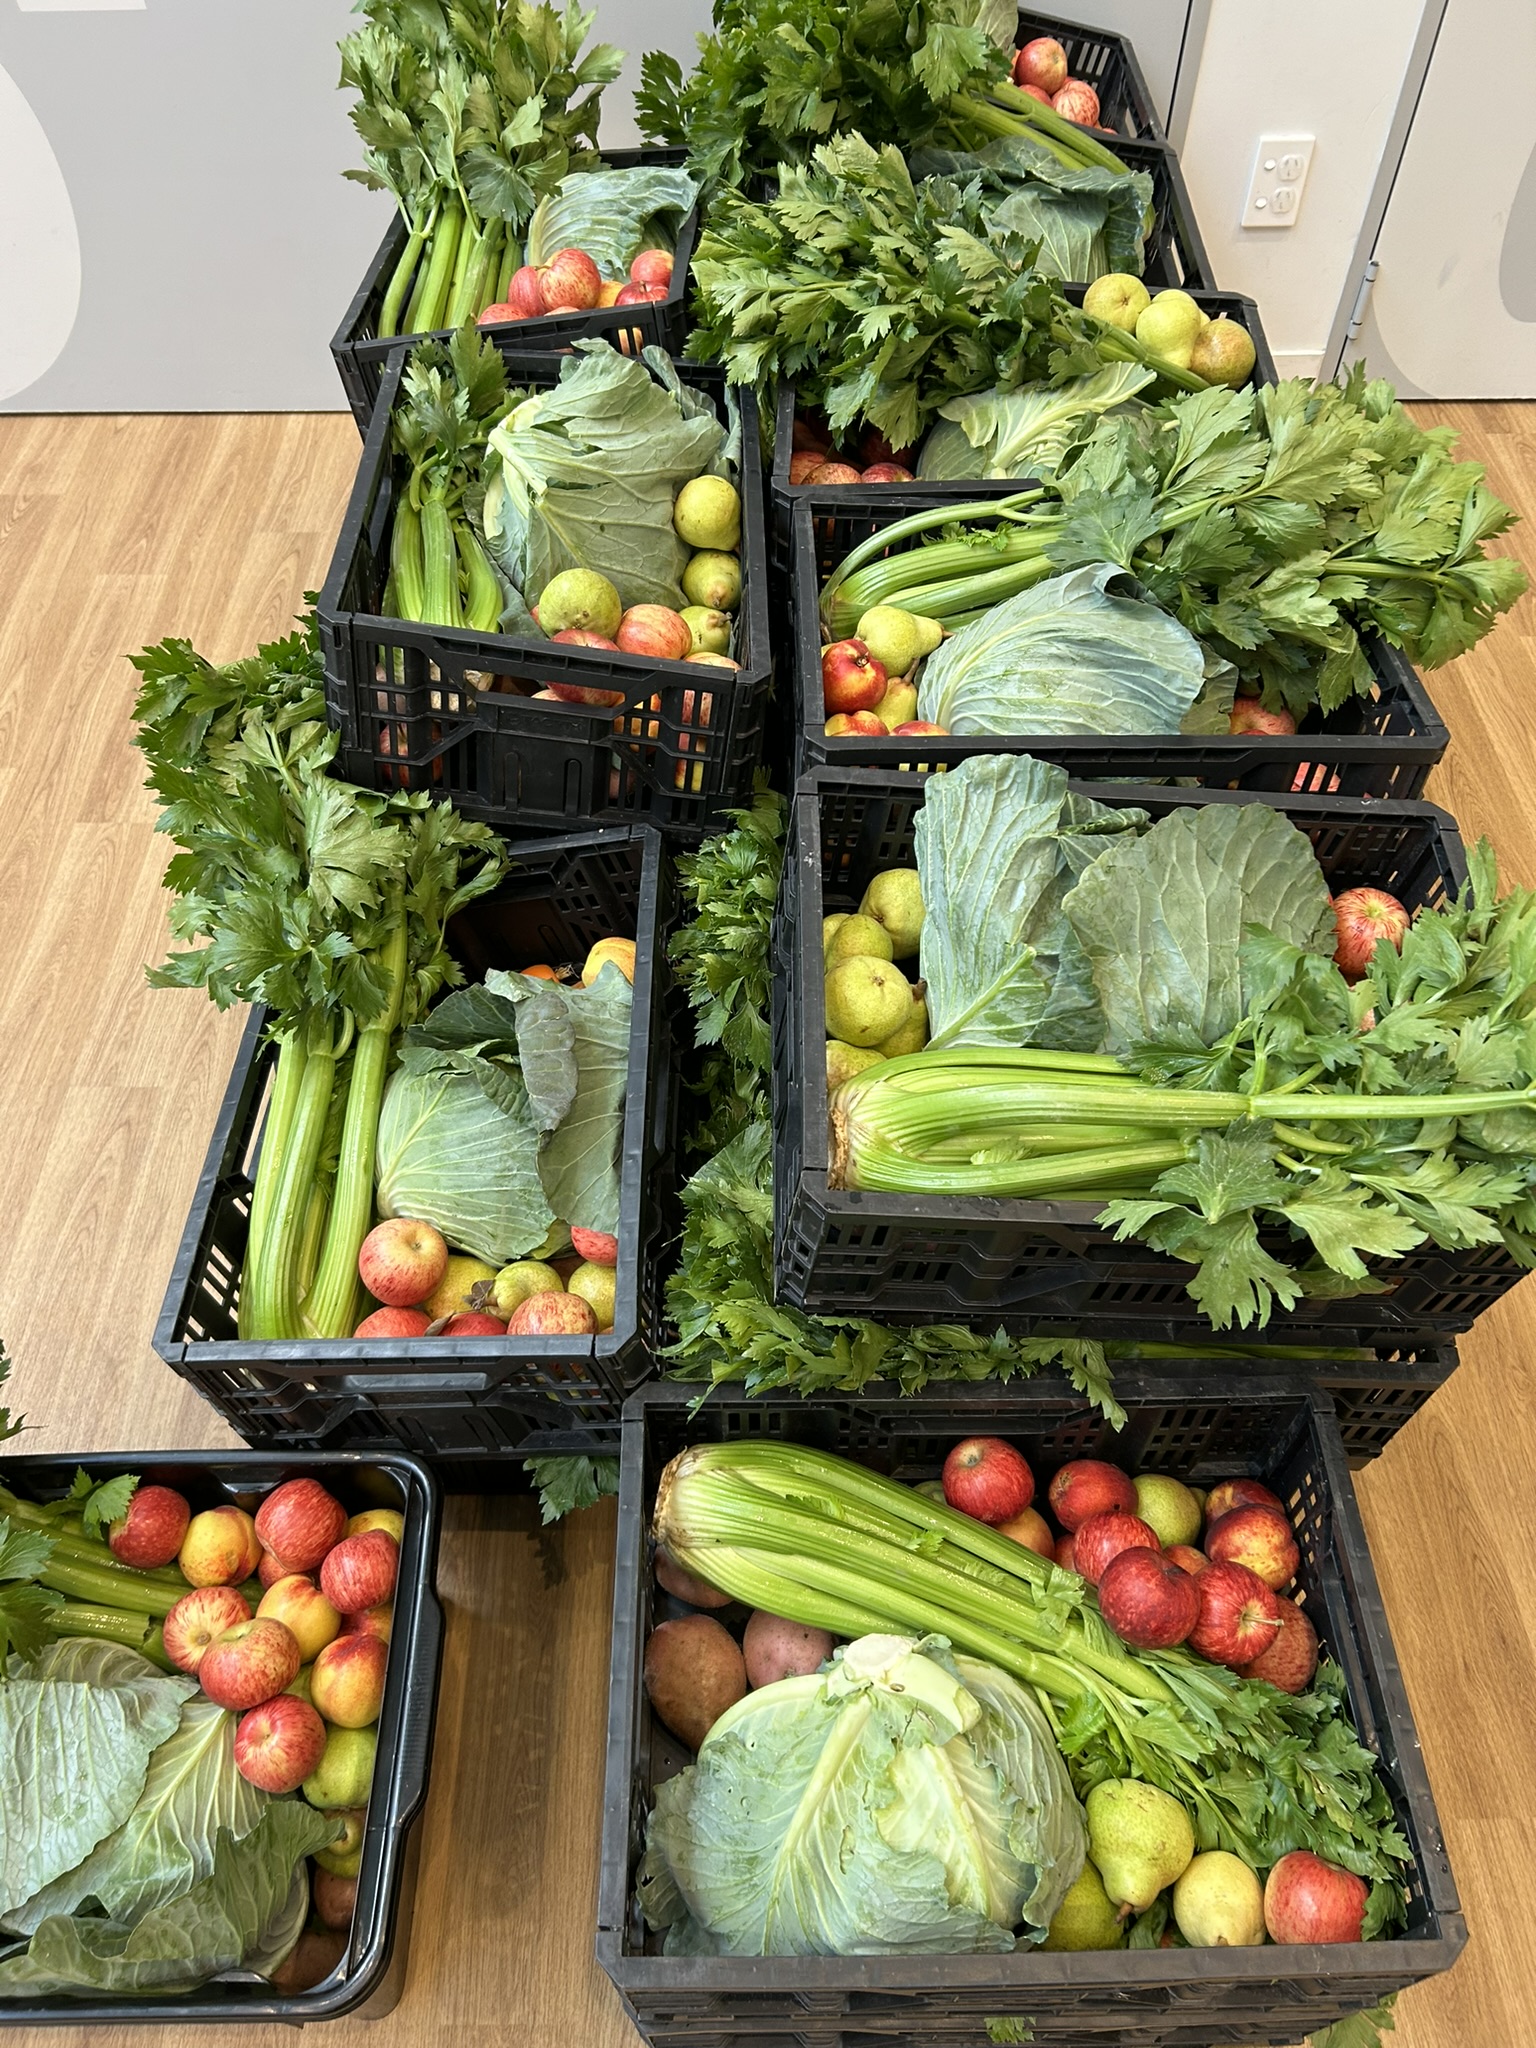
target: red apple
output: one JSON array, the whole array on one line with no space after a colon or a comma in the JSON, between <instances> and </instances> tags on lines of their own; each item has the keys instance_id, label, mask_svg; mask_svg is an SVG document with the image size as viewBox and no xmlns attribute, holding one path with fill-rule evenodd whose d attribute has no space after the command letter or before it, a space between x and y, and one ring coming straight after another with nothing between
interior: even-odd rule
<instances>
[{"instance_id":1,"label":"red apple","mask_svg":"<svg viewBox=\"0 0 1536 2048\"><path fill-rule=\"evenodd\" d=\"M250 1605L232 1585L212 1585L194 1590L180 1597L167 1612L162 1625L163 1646L172 1664L183 1673L195 1674L209 1645L229 1629L251 1618Z\"/></svg>"},{"instance_id":2,"label":"red apple","mask_svg":"<svg viewBox=\"0 0 1536 2048\"><path fill-rule=\"evenodd\" d=\"M356 1729L370 1726L377 1721L382 1703L389 1646L382 1638L369 1634L343 1634L324 1647L314 1661L311 1676L311 1697L316 1709L330 1725Z\"/></svg>"},{"instance_id":3,"label":"red apple","mask_svg":"<svg viewBox=\"0 0 1536 2048\"><path fill-rule=\"evenodd\" d=\"M265 1498L257 1512L255 1527L262 1544L287 1564L291 1574L313 1571L343 1536L347 1520L346 1509L315 1479L306 1477L284 1483Z\"/></svg>"},{"instance_id":4,"label":"red apple","mask_svg":"<svg viewBox=\"0 0 1536 2048\"><path fill-rule=\"evenodd\" d=\"M344 1531L345 1536L350 1537L364 1533L371 1529L382 1529L393 1537L397 1543L403 1541L404 1525L404 1516L398 1509L376 1508L362 1511L349 1518Z\"/></svg>"},{"instance_id":5,"label":"red apple","mask_svg":"<svg viewBox=\"0 0 1536 2048\"><path fill-rule=\"evenodd\" d=\"M1276 1594L1245 1565L1230 1563L1213 1563L1194 1580L1200 1599L1200 1614L1188 1639L1192 1648L1213 1661L1238 1669L1254 1661L1273 1641L1282 1621Z\"/></svg>"},{"instance_id":6,"label":"red apple","mask_svg":"<svg viewBox=\"0 0 1536 2048\"><path fill-rule=\"evenodd\" d=\"M1033 1472L1017 1448L997 1437L969 1437L953 1447L944 1461L942 1480L946 1501L951 1507L978 1520L995 1525L1010 1521L1030 1506L1035 1488Z\"/></svg>"},{"instance_id":7,"label":"red apple","mask_svg":"<svg viewBox=\"0 0 1536 2048\"><path fill-rule=\"evenodd\" d=\"M538 275L545 305L550 310L586 310L596 307L602 290L602 278L590 255L577 248L566 248L557 252L550 262L540 268Z\"/></svg>"},{"instance_id":8,"label":"red apple","mask_svg":"<svg viewBox=\"0 0 1536 2048\"><path fill-rule=\"evenodd\" d=\"M449 1249L442 1235L429 1223L416 1219L399 1217L377 1224L364 1239L358 1254L359 1273L364 1286L384 1306L415 1307L434 1291L446 1270Z\"/></svg>"},{"instance_id":9,"label":"red apple","mask_svg":"<svg viewBox=\"0 0 1536 2048\"><path fill-rule=\"evenodd\" d=\"M678 1566L664 1547L657 1545L654 1558L655 1577L662 1590L698 1609L719 1609L731 1604L732 1597Z\"/></svg>"},{"instance_id":10,"label":"red apple","mask_svg":"<svg viewBox=\"0 0 1536 2048\"><path fill-rule=\"evenodd\" d=\"M312 1877L312 1898L316 1915L327 1929L343 1933L349 1928L355 1909L359 1879L355 1876L344 1878L317 1868Z\"/></svg>"},{"instance_id":11,"label":"red apple","mask_svg":"<svg viewBox=\"0 0 1536 2048\"><path fill-rule=\"evenodd\" d=\"M1284 1504L1276 1494L1257 1480L1240 1477L1219 1482L1210 1489L1204 1503L1207 1529L1225 1514L1240 1506L1264 1505L1283 1510Z\"/></svg>"},{"instance_id":12,"label":"red apple","mask_svg":"<svg viewBox=\"0 0 1536 2048\"><path fill-rule=\"evenodd\" d=\"M1055 1539L1044 1517L1032 1507L1002 1523L995 1525L999 1534L1004 1535L1046 1558L1054 1558Z\"/></svg>"},{"instance_id":13,"label":"red apple","mask_svg":"<svg viewBox=\"0 0 1536 2048\"><path fill-rule=\"evenodd\" d=\"M1281 1611L1281 1626L1270 1646L1243 1668L1243 1676L1263 1680L1288 1693L1299 1694L1312 1682L1318 1664L1318 1637L1309 1618L1293 1600L1277 1593L1277 1603Z\"/></svg>"},{"instance_id":14,"label":"red apple","mask_svg":"<svg viewBox=\"0 0 1536 2048\"><path fill-rule=\"evenodd\" d=\"M376 1529L341 1541L328 1553L321 1566L321 1589L333 1607L343 1615L374 1607L392 1598L398 1569L399 1546L387 1532Z\"/></svg>"},{"instance_id":15,"label":"red apple","mask_svg":"<svg viewBox=\"0 0 1536 2048\"><path fill-rule=\"evenodd\" d=\"M303 1662L310 1662L341 1630L341 1617L310 1577L299 1573L279 1578L264 1594L256 1610L258 1616L279 1620L289 1628L299 1645Z\"/></svg>"},{"instance_id":16,"label":"red apple","mask_svg":"<svg viewBox=\"0 0 1536 2048\"><path fill-rule=\"evenodd\" d=\"M860 710L850 713L837 713L825 721L824 730L826 737L844 737L855 736L884 738L890 736L890 730L874 711Z\"/></svg>"},{"instance_id":17,"label":"red apple","mask_svg":"<svg viewBox=\"0 0 1536 2048\"><path fill-rule=\"evenodd\" d=\"M808 482L813 474L822 467L826 459L823 451L812 449L796 449L790 457L788 480L791 486L798 486Z\"/></svg>"},{"instance_id":18,"label":"red apple","mask_svg":"<svg viewBox=\"0 0 1536 2048\"><path fill-rule=\"evenodd\" d=\"M285 1691L245 1713L235 1729L233 1751L236 1768L247 1781L270 1794L280 1796L295 1792L318 1765L326 1744L326 1726L313 1705Z\"/></svg>"},{"instance_id":19,"label":"red apple","mask_svg":"<svg viewBox=\"0 0 1536 2048\"><path fill-rule=\"evenodd\" d=\"M570 1232L573 1248L580 1258L589 1263L616 1266L618 1253L617 1238L611 1234L574 1226Z\"/></svg>"},{"instance_id":20,"label":"red apple","mask_svg":"<svg viewBox=\"0 0 1536 2048\"><path fill-rule=\"evenodd\" d=\"M863 642L850 638L831 644L823 650L821 660L824 706L827 715L873 709L885 693L888 679L886 669L871 654Z\"/></svg>"},{"instance_id":21,"label":"red apple","mask_svg":"<svg viewBox=\"0 0 1536 2048\"><path fill-rule=\"evenodd\" d=\"M632 284L669 286L675 265L673 253L663 249L647 249L641 251L633 258L629 267L629 279Z\"/></svg>"},{"instance_id":22,"label":"red apple","mask_svg":"<svg viewBox=\"0 0 1536 2048\"><path fill-rule=\"evenodd\" d=\"M534 266L523 265L514 274L507 290L507 303L511 306L515 318L522 319L542 316L548 309L539 272Z\"/></svg>"},{"instance_id":23,"label":"red apple","mask_svg":"<svg viewBox=\"0 0 1536 2048\"><path fill-rule=\"evenodd\" d=\"M483 327L510 323L521 317L516 307L509 302L501 301L486 306L476 317L476 326Z\"/></svg>"},{"instance_id":24,"label":"red apple","mask_svg":"<svg viewBox=\"0 0 1536 2048\"><path fill-rule=\"evenodd\" d=\"M948 736L949 729L930 721L907 721L892 729L892 736Z\"/></svg>"},{"instance_id":25,"label":"red apple","mask_svg":"<svg viewBox=\"0 0 1536 2048\"><path fill-rule=\"evenodd\" d=\"M581 646L609 651L619 651L616 641L591 628L564 628L550 636L552 643ZM579 691L576 701L587 701L584 686L562 686L551 684L559 696L573 690ZM598 700L607 703L622 701L622 693L603 692Z\"/></svg>"},{"instance_id":26,"label":"red apple","mask_svg":"<svg viewBox=\"0 0 1536 2048\"><path fill-rule=\"evenodd\" d=\"M915 480L912 472L901 465L893 462L882 462L870 466L861 473L860 482L878 484L907 482Z\"/></svg>"},{"instance_id":27,"label":"red apple","mask_svg":"<svg viewBox=\"0 0 1536 2048\"><path fill-rule=\"evenodd\" d=\"M1273 1942L1290 1945L1360 1942L1369 1893L1366 1883L1356 1875L1303 1849L1286 1854L1273 1866L1266 1881L1263 1900L1265 1924Z\"/></svg>"},{"instance_id":28,"label":"red apple","mask_svg":"<svg viewBox=\"0 0 1536 2048\"><path fill-rule=\"evenodd\" d=\"M857 483L862 480L860 471L848 463L837 460L828 460L819 465L806 479L807 483L817 486L835 485L839 486Z\"/></svg>"},{"instance_id":29,"label":"red apple","mask_svg":"<svg viewBox=\"0 0 1536 2048\"><path fill-rule=\"evenodd\" d=\"M1213 1564L1235 1562L1246 1566L1277 1593L1294 1578L1300 1559L1292 1527L1282 1510L1259 1504L1236 1508L1219 1518L1206 1534L1205 1549Z\"/></svg>"},{"instance_id":30,"label":"red apple","mask_svg":"<svg viewBox=\"0 0 1536 2048\"><path fill-rule=\"evenodd\" d=\"M1326 793L1337 793L1341 787L1339 775L1335 772L1326 770L1325 764L1315 764L1305 762L1297 766L1291 786L1292 793L1320 793L1324 788L1324 777L1326 772Z\"/></svg>"},{"instance_id":31,"label":"red apple","mask_svg":"<svg viewBox=\"0 0 1536 2048\"><path fill-rule=\"evenodd\" d=\"M112 1553L124 1564L143 1569L156 1569L170 1564L178 1555L192 1516L187 1501L177 1492L164 1486L142 1485L135 1489L125 1516L109 1525L107 1540Z\"/></svg>"},{"instance_id":32,"label":"red apple","mask_svg":"<svg viewBox=\"0 0 1536 2048\"><path fill-rule=\"evenodd\" d=\"M386 1644L392 1639L392 1601L342 1617L340 1633L344 1635L371 1635Z\"/></svg>"},{"instance_id":33,"label":"red apple","mask_svg":"<svg viewBox=\"0 0 1536 2048\"><path fill-rule=\"evenodd\" d=\"M507 1324L493 1316L482 1312L474 1311L458 1314L448 1319L438 1334L442 1337L480 1337L505 1335Z\"/></svg>"},{"instance_id":34,"label":"red apple","mask_svg":"<svg viewBox=\"0 0 1536 2048\"><path fill-rule=\"evenodd\" d=\"M529 1296L516 1308L507 1326L509 1334L545 1336L588 1336L597 1334L597 1319L591 1306L583 1297L563 1292L548 1292Z\"/></svg>"},{"instance_id":35,"label":"red apple","mask_svg":"<svg viewBox=\"0 0 1536 2048\"><path fill-rule=\"evenodd\" d=\"M385 1307L373 1311L356 1326L353 1337L372 1338L413 1338L425 1335L430 1325L430 1318L418 1308Z\"/></svg>"},{"instance_id":36,"label":"red apple","mask_svg":"<svg viewBox=\"0 0 1536 2048\"><path fill-rule=\"evenodd\" d=\"M1409 913L1397 899L1377 888L1360 888L1343 891L1333 899L1338 939L1334 960L1347 980L1354 982L1366 974L1377 945L1386 939L1399 952L1410 921Z\"/></svg>"},{"instance_id":37,"label":"red apple","mask_svg":"<svg viewBox=\"0 0 1536 2048\"><path fill-rule=\"evenodd\" d=\"M257 1576L263 1591L268 1590L283 1578L291 1575L286 1564L270 1551L263 1551L257 1570Z\"/></svg>"},{"instance_id":38,"label":"red apple","mask_svg":"<svg viewBox=\"0 0 1536 2048\"><path fill-rule=\"evenodd\" d=\"M1023 84L1019 89L1025 94L1040 103L1049 106L1051 102L1051 95L1040 87L1033 84Z\"/></svg>"},{"instance_id":39,"label":"red apple","mask_svg":"<svg viewBox=\"0 0 1536 2048\"><path fill-rule=\"evenodd\" d=\"M1052 1512L1066 1530L1074 1533L1090 1515L1117 1511L1133 1516L1138 1503L1133 1481L1121 1469L1104 1461L1085 1459L1072 1461L1060 1468L1051 1481L1048 1496Z\"/></svg>"},{"instance_id":40,"label":"red apple","mask_svg":"<svg viewBox=\"0 0 1536 2048\"><path fill-rule=\"evenodd\" d=\"M1254 734L1264 736L1279 736L1294 735L1297 729L1296 720L1286 709L1265 710L1257 698L1238 697L1229 715L1229 731L1234 734Z\"/></svg>"},{"instance_id":41,"label":"red apple","mask_svg":"<svg viewBox=\"0 0 1536 2048\"><path fill-rule=\"evenodd\" d=\"M194 1586L237 1585L252 1575L259 1563L262 1546L250 1516L230 1503L192 1516L177 1556L182 1575Z\"/></svg>"},{"instance_id":42,"label":"red apple","mask_svg":"<svg viewBox=\"0 0 1536 2048\"><path fill-rule=\"evenodd\" d=\"M620 651L656 659L683 660L692 650L692 634L687 622L676 612L662 605L642 604L631 607L623 613L615 638Z\"/></svg>"},{"instance_id":43,"label":"red apple","mask_svg":"<svg viewBox=\"0 0 1536 2048\"><path fill-rule=\"evenodd\" d=\"M1138 1516L1117 1509L1089 1516L1074 1532L1074 1553L1077 1572L1096 1586L1110 1561L1124 1550L1140 1547L1160 1552L1161 1546L1154 1530Z\"/></svg>"},{"instance_id":44,"label":"red apple","mask_svg":"<svg viewBox=\"0 0 1536 2048\"><path fill-rule=\"evenodd\" d=\"M1019 49L1014 57L1013 76L1015 84L1021 88L1036 87L1048 96L1061 90L1068 80L1068 59L1063 46L1057 39L1048 36L1033 39Z\"/></svg>"},{"instance_id":45,"label":"red apple","mask_svg":"<svg viewBox=\"0 0 1536 2048\"><path fill-rule=\"evenodd\" d=\"M1053 1559L1060 1568L1076 1572L1075 1547L1075 1538L1071 1533L1060 1535L1056 1540Z\"/></svg>"},{"instance_id":46,"label":"red apple","mask_svg":"<svg viewBox=\"0 0 1536 2048\"><path fill-rule=\"evenodd\" d=\"M1053 94L1050 103L1053 109L1066 120L1088 127L1097 126L1100 118L1100 103L1097 93L1084 81L1069 77L1060 90Z\"/></svg>"},{"instance_id":47,"label":"red apple","mask_svg":"<svg viewBox=\"0 0 1536 2048\"><path fill-rule=\"evenodd\" d=\"M206 1647L196 1673L204 1693L218 1705L240 1712L257 1706L285 1692L296 1677L303 1661L297 1640L287 1625L267 1616L237 1622Z\"/></svg>"},{"instance_id":48,"label":"red apple","mask_svg":"<svg viewBox=\"0 0 1536 2048\"><path fill-rule=\"evenodd\" d=\"M1201 1550L1186 1545L1175 1545L1169 1547L1163 1554L1192 1576L1197 1576L1209 1568L1210 1560Z\"/></svg>"},{"instance_id":49,"label":"red apple","mask_svg":"<svg viewBox=\"0 0 1536 2048\"><path fill-rule=\"evenodd\" d=\"M670 285L655 283L642 284L630 283L619 292L615 301L616 305L628 305L660 302L670 297Z\"/></svg>"},{"instance_id":50,"label":"red apple","mask_svg":"<svg viewBox=\"0 0 1536 2048\"><path fill-rule=\"evenodd\" d=\"M1120 1550L1103 1569L1097 1585L1102 1616L1119 1637L1133 1647L1143 1649L1167 1648L1186 1640L1198 1619L1200 1604L1197 1581L1172 1560L1155 1549L1134 1547Z\"/></svg>"}]
</instances>

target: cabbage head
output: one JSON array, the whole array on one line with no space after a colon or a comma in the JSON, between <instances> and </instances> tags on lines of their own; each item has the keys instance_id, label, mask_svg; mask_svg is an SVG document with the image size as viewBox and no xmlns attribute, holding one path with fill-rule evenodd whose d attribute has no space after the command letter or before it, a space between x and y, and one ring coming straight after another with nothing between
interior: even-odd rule
<instances>
[{"instance_id":1,"label":"cabbage head","mask_svg":"<svg viewBox=\"0 0 1536 2048\"><path fill-rule=\"evenodd\" d=\"M1038 1941L1087 1857L1087 1825L1043 1710L1013 1678L979 1660L953 1655L942 1638L866 1637L838 1652L819 1674L788 1679L749 1694L713 1724L692 1767L658 1787L638 1888L648 1923L667 1929L667 1953L753 1955L1008 1952L1021 1940Z\"/></svg>"},{"instance_id":2,"label":"cabbage head","mask_svg":"<svg viewBox=\"0 0 1536 2048\"><path fill-rule=\"evenodd\" d=\"M415 1073L401 1066L387 1084L380 1117L376 1165L378 1214L382 1218L405 1216L430 1221L453 1246L498 1267L525 1256L541 1244L555 1220L539 1172L539 1133L526 1108L511 1113L492 1102L472 1073L445 1067Z\"/></svg>"}]
</instances>

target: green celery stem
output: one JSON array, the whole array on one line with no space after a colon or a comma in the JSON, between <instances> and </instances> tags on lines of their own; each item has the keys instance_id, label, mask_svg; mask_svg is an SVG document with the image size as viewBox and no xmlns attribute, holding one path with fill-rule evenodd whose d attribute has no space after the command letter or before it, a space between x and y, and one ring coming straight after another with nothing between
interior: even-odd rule
<instances>
[{"instance_id":1,"label":"green celery stem","mask_svg":"<svg viewBox=\"0 0 1536 2048\"><path fill-rule=\"evenodd\" d=\"M301 1089L307 1053L302 1041L291 1032L279 1041L279 1050L273 1077L272 1092L264 1127L252 1196L246 1251L246 1264L259 1264L295 1106ZM240 1337L249 1338L252 1333L241 1326Z\"/></svg>"},{"instance_id":2,"label":"green celery stem","mask_svg":"<svg viewBox=\"0 0 1536 2048\"><path fill-rule=\"evenodd\" d=\"M459 561L451 517L446 504L439 496L427 496L421 506L421 529L425 586L424 621L458 628L464 623L459 593Z\"/></svg>"},{"instance_id":3,"label":"green celery stem","mask_svg":"<svg viewBox=\"0 0 1536 2048\"><path fill-rule=\"evenodd\" d=\"M408 493L402 492L396 498L391 530L391 585L394 616L419 622L425 620L426 586L421 516Z\"/></svg>"},{"instance_id":4,"label":"green celery stem","mask_svg":"<svg viewBox=\"0 0 1536 2048\"><path fill-rule=\"evenodd\" d=\"M40 1583L86 1605L144 1616L163 1617L189 1589L185 1582L177 1589L152 1582L146 1577L119 1577L54 1556L37 1576Z\"/></svg>"},{"instance_id":5,"label":"green celery stem","mask_svg":"<svg viewBox=\"0 0 1536 2048\"><path fill-rule=\"evenodd\" d=\"M378 338L392 338L398 333L401 310L406 301L407 290L415 274L427 237L427 225L423 222L410 229L404 248L392 274L381 308L378 324Z\"/></svg>"},{"instance_id":6,"label":"green celery stem","mask_svg":"<svg viewBox=\"0 0 1536 2048\"><path fill-rule=\"evenodd\" d=\"M495 303L505 303L512 278L521 265L523 252L521 245L509 222L507 226L504 250L498 269L495 291Z\"/></svg>"},{"instance_id":7,"label":"green celery stem","mask_svg":"<svg viewBox=\"0 0 1536 2048\"><path fill-rule=\"evenodd\" d=\"M176 1669L164 1650L162 1632L158 1622L143 1614L120 1612L112 1609L67 1602L50 1612L47 1625L55 1637L86 1637L114 1642L137 1651L164 1671Z\"/></svg>"},{"instance_id":8,"label":"green celery stem","mask_svg":"<svg viewBox=\"0 0 1536 2048\"><path fill-rule=\"evenodd\" d=\"M1050 138L1074 152L1079 162L1104 168L1124 175L1128 172L1125 163L1093 135L1027 94L1009 81L990 83L987 88L988 98L1005 112L1015 115L1043 139Z\"/></svg>"},{"instance_id":9,"label":"green celery stem","mask_svg":"<svg viewBox=\"0 0 1536 2048\"><path fill-rule=\"evenodd\" d=\"M298 1276L300 1252L312 1185L319 1161L341 1047L310 1050L284 1154L268 1232L258 1262L247 1258L242 1279L242 1294L251 1291L250 1322L252 1337L261 1342L301 1335L298 1311Z\"/></svg>"},{"instance_id":10,"label":"green celery stem","mask_svg":"<svg viewBox=\"0 0 1536 2048\"><path fill-rule=\"evenodd\" d=\"M413 301L413 313L407 324L410 332L429 332L439 328L451 288L464 222L462 207L451 201L441 210L431 241L431 250L420 288L420 303Z\"/></svg>"},{"instance_id":11,"label":"green celery stem","mask_svg":"<svg viewBox=\"0 0 1536 2048\"><path fill-rule=\"evenodd\" d=\"M466 213L460 230L451 280L436 324L446 328L457 324L456 310L479 249L479 231L472 217Z\"/></svg>"}]
</instances>

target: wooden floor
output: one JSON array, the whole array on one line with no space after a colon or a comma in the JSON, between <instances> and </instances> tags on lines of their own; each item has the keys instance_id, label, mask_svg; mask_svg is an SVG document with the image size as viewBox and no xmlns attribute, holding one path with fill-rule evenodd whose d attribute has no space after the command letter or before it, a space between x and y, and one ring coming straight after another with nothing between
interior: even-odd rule
<instances>
[{"instance_id":1,"label":"wooden floor","mask_svg":"<svg viewBox=\"0 0 1536 2048\"><path fill-rule=\"evenodd\" d=\"M234 1441L225 1427L151 1353L149 1336L241 1025L194 993L147 991L141 972L165 938L158 881L165 853L130 745L131 649L173 632L222 660L280 633L325 569L360 446L349 419L330 417L0 419L0 1115L0 1329L18 1365L10 1397L37 1425L36 1450L199 1447ZM335 2048L436 2048L444 2041L528 2048L621 2048L635 2038L592 1958L613 1523L607 1506L541 1535L525 1502L450 1502L439 1579L449 1621L432 1796L427 1811L410 1981L392 2017L328 2029ZM1403 1998L1396 2039L1402 2048L1515 2048L1536 2038L1536 1963L1525 1917L1536 1874L1528 1788L1536 1779L1536 1482L1536 1283L1529 1282L1463 1344L1464 1368L1362 1479L1360 1492L1472 1935L1452 1975ZM1529 599L1478 654L1434 678L1435 697L1457 739L1431 793L1496 843L1510 879L1536 884L1536 606ZM1536 406L1423 408L1455 424L1503 496L1536 514ZM162 2029L38 2031L37 2048L146 2048ZM287 2048L288 2030L206 2029L199 2040Z\"/></svg>"}]
</instances>

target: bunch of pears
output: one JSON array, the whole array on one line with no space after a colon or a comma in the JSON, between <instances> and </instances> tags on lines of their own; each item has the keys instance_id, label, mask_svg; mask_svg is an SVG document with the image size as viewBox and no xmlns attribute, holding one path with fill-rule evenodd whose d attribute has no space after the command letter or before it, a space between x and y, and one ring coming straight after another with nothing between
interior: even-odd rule
<instances>
[{"instance_id":1,"label":"bunch of pears","mask_svg":"<svg viewBox=\"0 0 1536 2048\"><path fill-rule=\"evenodd\" d=\"M1089 1792L1086 1802L1090 1856L1052 1920L1042 1949L1060 1952L1124 1948L1130 1919L1151 1907L1163 1891L1172 1885L1172 1917L1186 1944L1195 1947L1262 1945L1266 1935L1262 1888L1254 1870L1232 1853L1218 1849L1197 1854L1192 1824L1183 1806L1167 1793L1139 1781L1122 1779L1103 1782Z\"/></svg>"},{"instance_id":2,"label":"bunch of pears","mask_svg":"<svg viewBox=\"0 0 1536 2048\"><path fill-rule=\"evenodd\" d=\"M827 1036L827 1083L829 1091L876 1062L923 1050L928 1040L928 1022L922 982L912 982L896 963L917 954L924 914L919 878L913 869L889 869L872 877L855 912L825 916L822 929Z\"/></svg>"}]
</instances>

